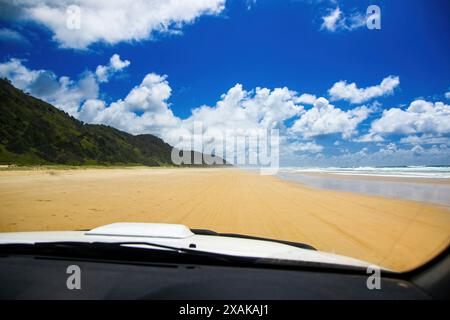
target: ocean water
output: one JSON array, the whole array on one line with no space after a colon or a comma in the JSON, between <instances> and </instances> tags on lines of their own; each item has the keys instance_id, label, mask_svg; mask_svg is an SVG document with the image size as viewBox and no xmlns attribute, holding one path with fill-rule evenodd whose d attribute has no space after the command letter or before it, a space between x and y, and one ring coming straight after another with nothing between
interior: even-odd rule
<instances>
[{"instance_id":1,"label":"ocean water","mask_svg":"<svg viewBox=\"0 0 450 320\"><path fill-rule=\"evenodd\" d=\"M450 178L450 166L405 166L401 167L346 167L337 167L313 168L291 167L281 168L279 172L302 173L329 173L345 175L375 176L386 177L400 177L423 178Z\"/></svg>"},{"instance_id":2,"label":"ocean water","mask_svg":"<svg viewBox=\"0 0 450 320\"><path fill-rule=\"evenodd\" d=\"M280 168L278 175L280 178L319 188L351 192L395 198L433 203L448 206L450 206L450 184L433 183L433 181L439 182L438 179L450 178L450 167L370 167L348 168L294 168ZM398 177L405 178L398 181L392 180L363 179L364 176L379 177ZM407 178L427 178L426 183L418 182L413 179L409 182ZM361 176L362 179L345 179L344 175L350 175ZM331 173L331 175L312 175L308 173Z\"/></svg>"}]
</instances>

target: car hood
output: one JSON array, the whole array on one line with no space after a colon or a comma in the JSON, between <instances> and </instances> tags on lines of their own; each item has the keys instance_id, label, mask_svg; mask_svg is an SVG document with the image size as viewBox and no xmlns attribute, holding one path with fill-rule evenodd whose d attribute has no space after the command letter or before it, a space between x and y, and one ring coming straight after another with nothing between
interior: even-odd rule
<instances>
[{"instance_id":1,"label":"car hood","mask_svg":"<svg viewBox=\"0 0 450 320\"><path fill-rule=\"evenodd\" d=\"M301 248L269 240L260 240L214 235L204 235L194 234L190 229L183 225L173 224L145 223L114 223L86 231L55 231L21 232L0 233L0 244L27 244L61 242L77 242L90 243L99 242L110 243L129 242L150 243L186 249L194 249L199 251L236 256L278 260L286 260L364 268L375 265L370 263L349 257L315 250ZM164 248L145 246L137 244L128 246L166 250Z\"/></svg>"}]
</instances>

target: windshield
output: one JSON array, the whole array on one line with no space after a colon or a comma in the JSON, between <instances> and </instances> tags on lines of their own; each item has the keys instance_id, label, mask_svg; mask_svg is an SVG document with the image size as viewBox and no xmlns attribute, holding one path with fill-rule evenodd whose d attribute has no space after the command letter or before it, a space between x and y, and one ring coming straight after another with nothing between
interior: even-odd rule
<instances>
[{"instance_id":1,"label":"windshield","mask_svg":"<svg viewBox=\"0 0 450 320\"><path fill-rule=\"evenodd\" d=\"M325 253L352 258L398 272L413 270L431 260L448 247L450 240L450 76L449 7L446 1L397 1L370 3L363 1L155 1L134 3L83 1L57 3L47 0L32 2L1 2L0 24L0 232L55 231L89 230L117 222L183 224L197 235L246 239L274 239L277 243L311 251L310 256ZM261 245L261 256L279 258L280 253L266 253ZM242 250L251 252L251 242L241 242ZM18 234L14 239L44 236ZM289 261L291 251L285 250L282 257ZM221 243L220 252L226 254L227 246ZM219 252L212 241L209 250ZM292 259L301 259L302 255L292 253ZM156 237L149 242L159 243Z\"/></svg>"}]
</instances>

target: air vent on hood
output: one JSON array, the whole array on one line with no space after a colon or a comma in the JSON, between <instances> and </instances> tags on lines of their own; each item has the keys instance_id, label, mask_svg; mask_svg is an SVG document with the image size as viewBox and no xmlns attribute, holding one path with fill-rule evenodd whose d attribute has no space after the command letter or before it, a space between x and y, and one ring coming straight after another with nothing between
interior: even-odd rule
<instances>
[{"instance_id":1,"label":"air vent on hood","mask_svg":"<svg viewBox=\"0 0 450 320\"><path fill-rule=\"evenodd\" d=\"M121 222L102 226L91 230L85 233L86 235L105 236L135 237L169 238L181 239L195 235L186 226L178 224L147 223L127 223Z\"/></svg>"}]
</instances>

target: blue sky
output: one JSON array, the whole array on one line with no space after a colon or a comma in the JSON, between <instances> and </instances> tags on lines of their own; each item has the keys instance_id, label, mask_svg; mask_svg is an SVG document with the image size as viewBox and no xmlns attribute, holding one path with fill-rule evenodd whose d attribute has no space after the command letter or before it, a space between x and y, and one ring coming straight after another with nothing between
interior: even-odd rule
<instances>
[{"instance_id":1,"label":"blue sky","mask_svg":"<svg viewBox=\"0 0 450 320\"><path fill-rule=\"evenodd\" d=\"M0 75L12 78L14 84L54 104L86 122L105 123L133 133L154 133L171 142L177 134L188 132L191 120L202 120L213 135L221 126L243 128L266 125L280 128L284 138L283 159L286 165L382 165L449 164L449 118L450 54L450 3L444 0L428 1L313 1L256 1L230 0L193 1L181 13L176 2L165 8L166 18L157 20L162 14L147 16L143 13L145 8L131 9L127 19L145 22L119 21L105 8L104 19L89 20L88 14L92 13L89 2L81 0L68 2L38 1L34 4L19 1L13 6L1 1L0 30ZM60 19L69 4L78 4L81 9L81 29L68 32ZM360 22L370 4L381 7L381 30L370 30ZM241 84L236 94L244 92L239 101L221 103L237 84ZM96 71L99 65L109 67L107 81L101 81ZM259 87L269 89L273 96L259 97L255 90ZM323 25L324 17L339 13L329 28ZM237 120L232 117L240 113L247 103L258 111L244 112ZM316 101L306 103L298 97L305 93L315 96ZM138 116L123 114L112 116L112 109L126 110ZM114 65L108 62L115 53L124 64ZM282 98L274 102L277 88L286 88ZM333 95L329 90L340 81L346 81ZM143 92L147 94L144 106L137 106ZM127 100L134 87L138 101ZM393 81L382 89L381 82L391 76ZM212 109L228 108L228 111L198 109L205 105ZM143 80L149 73L155 76L144 84ZM359 91L346 87L354 82ZM329 123L330 119L341 119L338 124ZM64 76L69 78L68 84L60 78Z\"/></svg>"}]
</instances>

